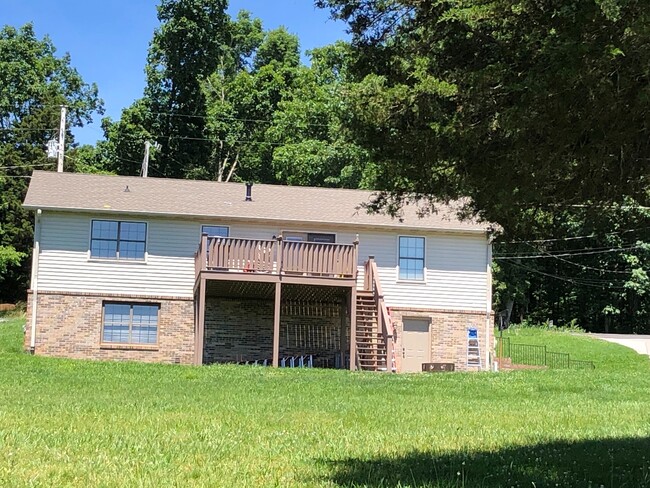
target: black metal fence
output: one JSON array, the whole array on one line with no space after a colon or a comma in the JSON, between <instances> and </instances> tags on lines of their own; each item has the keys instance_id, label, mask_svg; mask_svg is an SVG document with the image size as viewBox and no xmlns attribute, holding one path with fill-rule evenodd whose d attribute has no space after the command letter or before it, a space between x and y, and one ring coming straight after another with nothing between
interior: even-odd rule
<instances>
[{"instance_id":1,"label":"black metal fence","mask_svg":"<svg viewBox=\"0 0 650 488\"><path fill-rule=\"evenodd\" d=\"M586 369L595 369L595 365L592 361L576 360L570 359L570 354L548 351L546 346L516 343L512 343L510 338L497 338L496 354L498 358L510 358L513 365L516 364L545 367L552 369L573 369L577 370Z\"/></svg>"}]
</instances>

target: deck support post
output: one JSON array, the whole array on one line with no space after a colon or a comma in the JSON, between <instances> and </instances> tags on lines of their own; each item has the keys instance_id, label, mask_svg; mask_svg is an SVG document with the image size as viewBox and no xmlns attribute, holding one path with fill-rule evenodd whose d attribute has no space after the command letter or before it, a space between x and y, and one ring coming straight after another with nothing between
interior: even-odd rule
<instances>
[{"instance_id":1,"label":"deck support post","mask_svg":"<svg viewBox=\"0 0 650 488\"><path fill-rule=\"evenodd\" d=\"M341 359L340 369L346 369L345 360L347 356L347 341L346 337L347 333L348 321L349 313L348 298L347 296L342 300L341 307L341 311L340 338L340 361Z\"/></svg>"},{"instance_id":2,"label":"deck support post","mask_svg":"<svg viewBox=\"0 0 650 488\"><path fill-rule=\"evenodd\" d=\"M198 297L198 306L195 339L195 361L196 365L203 365L204 334L205 318L206 283L206 279L201 276L199 280Z\"/></svg>"},{"instance_id":3,"label":"deck support post","mask_svg":"<svg viewBox=\"0 0 650 488\"><path fill-rule=\"evenodd\" d=\"M350 289L350 300L348 310L349 308L350 322L350 370L352 371L356 370L356 321L357 317L356 308L356 285Z\"/></svg>"},{"instance_id":4,"label":"deck support post","mask_svg":"<svg viewBox=\"0 0 650 488\"><path fill-rule=\"evenodd\" d=\"M276 368L279 366L279 355L280 333L280 323L281 301L281 283L279 280L275 285L274 317L273 347L273 351L272 366Z\"/></svg>"}]
</instances>

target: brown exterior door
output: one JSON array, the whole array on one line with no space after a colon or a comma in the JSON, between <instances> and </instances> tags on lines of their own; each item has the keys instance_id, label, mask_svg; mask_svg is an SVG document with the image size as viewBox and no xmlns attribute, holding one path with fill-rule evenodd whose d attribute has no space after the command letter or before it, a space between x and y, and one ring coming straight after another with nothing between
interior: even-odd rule
<instances>
[{"instance_id":1,"label":"brown exterior door","mask_svg":"<svg viewBox=\"0 0 650 488\"><path fill-rule=\"evenodd\" d=\"M403 321L402 346L402 353L401 372L422 372L422 363L429 362L431 343L430 345L429 327L430 321L427 319L413 319L405 318Z\"/></svg>"}]
</instances>

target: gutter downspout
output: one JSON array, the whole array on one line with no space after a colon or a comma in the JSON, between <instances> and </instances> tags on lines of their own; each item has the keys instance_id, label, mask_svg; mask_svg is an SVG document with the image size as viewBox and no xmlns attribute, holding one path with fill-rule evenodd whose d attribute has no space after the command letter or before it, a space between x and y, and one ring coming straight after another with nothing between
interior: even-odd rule
<instances>
[{"instance_id":1,"label":"gutter downspout","mask_svg":"<svg viewBox=\"0 0 650 488\"><path fill-rule=\"evenodd\" d=\"M31 285L32 293L31 329L30 342L30 353L35 354L35 345L36 323L37 314L38 292L38 272L40 252L40 219L42 212L40 208L36 211L35 220L34 241L32 263Z\"/></svg>"},{"instance_id":2,"label":"gutter downspout","mask_svg":"<svg viewBox=\"0 0 650 488\"><path fill-rule=\"evenodd\" d=\"M485 357L485 367L489 372L490 366L490 357L493 344L488 344L490 336L492 304L492 271L491 267L492 259L492 239L488 237L486 253L486 327L485 329L487 349Z\"/></svg>"}]
</instances>

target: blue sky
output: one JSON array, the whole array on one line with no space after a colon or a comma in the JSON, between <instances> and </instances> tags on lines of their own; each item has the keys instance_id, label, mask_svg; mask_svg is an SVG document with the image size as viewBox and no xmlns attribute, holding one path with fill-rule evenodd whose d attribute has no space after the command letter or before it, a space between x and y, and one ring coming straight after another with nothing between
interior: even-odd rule
<instances>
[{"instance_id":1,"label":"blue sky","mask_svg":"<svg viewBox=\"0 0 650 488\"><path fill-rule=\"evenodd\" d=\"M18 26L31 21L39 38L48 34L61 56L64 52L70 53L73 66L79 71L86 82L95 82L105 103L106 115L116 119L120 117L120 111L142 95L144 84L144 69L148 44L157 25L156 10L157 0L0 0L0 24ZM253 15L262 19L265 29L272 29L283 25L291 32L299 36L302 51L328 44L347 37L344 23L331 21L328 12L314 8L312 0L231 0L229 10L232 16L242 9L250 10ZM103 135L100 126L100 117L96 116L94 124L74 131L76 142L92 144Z\"/></svg>"}]
</instances>

